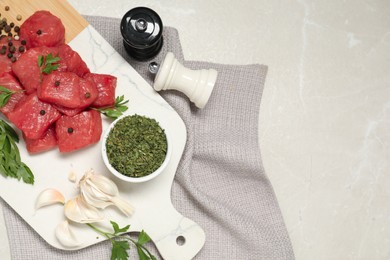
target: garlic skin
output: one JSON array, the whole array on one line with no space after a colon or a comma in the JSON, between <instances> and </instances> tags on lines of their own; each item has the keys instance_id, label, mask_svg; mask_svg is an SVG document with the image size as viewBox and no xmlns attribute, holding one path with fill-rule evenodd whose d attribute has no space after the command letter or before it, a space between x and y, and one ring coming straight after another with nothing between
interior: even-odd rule
<instances>
[{"instance_id":1,"label":"garlic skin","mask_svg":"<svg viewBox=\"0 0 390 260\"><path fill-rule=\"evenodd\" d=\"M75 183L77 179L76 174L74 172L70 172L68 175L68 180L71 182Z\"/></svg>"},{"instance_id":2,"label":"garlic skin","mask_svg":"<svg viewBox=\"0 0 390 260\"><path fill-rule=\"evenodd\" d=\"M63 195L58 190L50 188L43 190L38 196L36 202L35 208L38 209L42 207L58 203L65 204L65 199Z\"/></svg>"},{"instance_id":3,"label":"garlic skin","mask_svg":"<svg viewBox=\"0 0 390 260\"><path fill-rule=\"evenodd\" d=\"M82 245L82 243L78 241L70 228L69 222L66 220L65 220L62 222L56 227L55 232L56 237L61 244L66 247L71 248L78 247Z\"/></svg>"},{"instance_id":4,"label":"garlic skin","mask_svg":"<svg viewBox=\"0 0 390 260\"><path fill-rule=\"evenodd\" d=\"M97 175L91 170L86 172L82 179L81 179L79 183L80 191L81 195L88 204L94 207L98 208L103 209L111 205L116 206L120 210L127 216L133 215L134 211L133 206L119 196L119 191L115 183L108 178L102 175Z\"/></svg>"},{"instance_id":5,"label":"garlic skin","mask_svg":"<svg viewBox=\"0 0 390 260\"><path fill-rule=\"evenodd\" d=\"M70 220L79 223L92 223L99 222L104 220L104 216L103 215L99 210L85 202L82 196L80 195L75 198L67 201L65 205L64 212L66 217Z\"/></svg>"}]
</instances>

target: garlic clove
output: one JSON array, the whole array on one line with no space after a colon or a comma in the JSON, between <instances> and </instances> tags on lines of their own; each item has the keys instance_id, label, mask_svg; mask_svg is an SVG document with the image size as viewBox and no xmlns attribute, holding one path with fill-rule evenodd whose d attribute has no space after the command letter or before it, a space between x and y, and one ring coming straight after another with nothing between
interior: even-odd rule
<instances>
[{"instance_id":1,"label":"garlic clove","mask_svg":"<svg viewBox=\"0 0 390 260\"><path fill-rule=\"evenodd\" d=\"M59 242L65 247L72 248L76 247L81 246L82 243L78 241L70 228L69 222L66 220L65 220L58 225L55 230L55 235Z\"/></svg>"},{"instance_id":2,"label":"garlic clove","mask_svg":"<svg viewBox=\"0 0 390 260\"><path fill-rule=\"evenodd\" d=\"M117 187L115 183L111 180L103 175L91 174L89 178L86 180L88 184L94 187L100 191L108 195L114 196L118 195L119 192Z\"/></svg>"},{"instance_id":3,"label":"garlic clove","mask_svg":"<svg viewBox=\"0 0 390 260\"><path fill-rule=\"evenodd\" d=\"M106 198L102 198L101 196L97 197L94 192L90 187L86 186L81 189L81 194L86 202L90 205L97 208L103 209L107 207L108 206L113 205L113 203L109 201L108 202Z\"/></svg>"},{"instance_id":4,"label":"garlic clove","mask_svg":"<svg viewBox=\"0 0 390 260\"><path fill-rule=\"evenodd\" d=\"M58 190L49 188L44 190L39 194L37 198L35 207L38 209L42 207L58 203L64 204L65 203L65 199L64 197Z\"/></svg>"},{"instance_id":5,"label":"garlic clove","mask_svg":"<svg viewBox=\"0 0 390 260\"><path fill-rule=\"evenodd\" d=\"M123 199L118 196L115 196L111 198L111 200L117 208L123 212L126 216L130 216L134 213L134 209L133 206Z\"/></svg>"},{"instance_id":6,"label":"garlic clove","mask_svg":"<svg viewBox=\"0 0 390 260\"><path fill-rule=\"evenodd\" d=\"M89 205L84 201L83 197L79 195L79 196L66 202L64 211L67 218L75 222L80 223L90 223L99 222L104 220L104 218L101 212L97 209L96 208Z\"/></svg>"},{"instance_id":7,"label":"garlic clove","mask_svg":"<svg viewBox=\"0 0 390 260\"><path fill-rule=\"evenodd\" d=\"M93 170L89 170L91 171L86 172L82 178L79 183L80 192L86 203L87 203L94 207L98 208L103 209L111 205L114 205L127 216L130 216L134 211L132 205L127 202L119 196L119 192L118 188L114 182L105 176L101 175L94 174Z\"/></svg>"}]
</instances>

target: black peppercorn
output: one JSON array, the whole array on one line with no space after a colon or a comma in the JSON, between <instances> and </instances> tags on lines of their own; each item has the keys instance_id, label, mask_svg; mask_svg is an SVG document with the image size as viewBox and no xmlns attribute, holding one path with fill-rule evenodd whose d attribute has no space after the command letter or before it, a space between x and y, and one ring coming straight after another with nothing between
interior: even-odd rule
<instances>
[{"instance_id":1,"label":"black peppercorn","mask_svg":"<svg viewBox=\"0 0 390 260\"><path fill-rule=\"evenodd\" d=\"M39 29L36 33L39 35L43 34L41 33L43 32Z\"/></svg>"},{"instance_id":2,"label":"black peppercorn","mask_svg":"<svg viewBox=\"0 0 390 260\"><path fill-rule=\"evenodd\" d=\"M60 81L55 81L54 85L57 87L60 85Z\"/></svg>"},{"instance_id":3,"label":"black peppercorn","mask_svg":"<svg viewBox=\"0 0 390 260\"><path fill-rule=\"evenodd\" d=\"M40 110L40 115L45 115L46 111L45 113L45 110Z\"/></svg>"},{"instance_id":4,"label":"black peppercorn","mask_svg":"<svg viewBox=\"0 0 390 260\"><path fill-rule=\"evenodd\" d=\"M73 131L74 131L72 127L69 127L67 131L69 132L67 133L73 133Z\"/></svg>"}]
</instances>

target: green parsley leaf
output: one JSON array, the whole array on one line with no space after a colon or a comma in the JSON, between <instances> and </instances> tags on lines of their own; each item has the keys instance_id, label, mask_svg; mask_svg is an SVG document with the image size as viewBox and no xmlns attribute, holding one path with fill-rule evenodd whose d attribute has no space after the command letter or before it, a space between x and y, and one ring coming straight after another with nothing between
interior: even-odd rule
<instances>
[{"instance_id":1,"label":"green parsley leaf","mask_svg":"<svg viewBox=\"0 0 390 260\"><path fill-rule=\"evenodd\" d=\"M135 241L129 236L123 233L129 230L130 225L120 228L118 224L114 221L110 221L111 224L114 231L112 233L104 231L99 228L93 224L89 223L87 225L100 234L104 236L110 240L112 244L112 249L111 260L128 260L128 250L130 250L130 246L129 242L133 243L136 246L139 257L140 260L156 260L156 257L149 252L149 250L143 245L151 240L143 229L140 233L137 241Z\"/></svg>"},{"instance_id":2,"label":"green parsley leaf","mask_svg":"<svg viewBox=\"0 0 390 260\"><path fill-rule=\"evenodd\" d=\"M3 86L0 86L0 108L4 107L8 102L11 96L16 93L24 91L25 90L11 90Z\"/></svg>"},{"instance_id":3,"label":"green parsley leaf","mask_svg":"<svg viewBox=\"0 0 390 260\"><path fill-rule=\"evenodd\" d=\"M138 241L138 244L143 245L150 241L151 239L148 235L144 230L142 230L139 235L138 239L137 243Z\"/></svg>"},{"instance_id":4,"label":"green parsley leaf","mask_svg":"<svg viewBox=\"0 0 390 260\"><path fill-rule=\"evenodd\" d=\"M57 70L59 66L58 61L59 63L60 59L58 56L53 56L52 52L51 54L50 52L49 54L45 56L41 55L38 56L38 60L37 62L38 66L40 69L41 77L43 72L45 74L49 74L53 71Z\"/></svg>"},{"instance_id":5,"label":"green parsley leaf","mask_svg":"<svg viewBox=\"0 0 390 260\"><path fill-rule=\"evenodd\" d=\"M128 108L126 104L130 101L128 100L124 100L124 96L123 95L121 96L116 97L115 104L112 106L100 108L91 108L110 118L115 119L121 116Z\"/></svg>"},{"instance_id":6,"label":"green parsley leaf","mask_svg":"<svg viewBox=\"0 0 390 260\"><path fill-rule=\"evenodd\" d=\"M30 168L26 164L22 162L17 144L16 144L19 140L18 136L14 130L5 121L0 119L0 173L6 177L15 178L19 180L22 179L25 183L30 184L34 184L34 176Z\"/></svg>"},{"instance_id":7,"label":"green parsley leaf","mask_svg":"<svg viewBox=\"0 0 390 260\"><path fill-rule=\"evenodd\" d=\"M115 241L111 244L113 245L112 250L111 260L127 260L129 255L128 256L127 250L131 248L130 247L128 241L118 241L112 240Z\"/></svg>"},{"instance_id":8,"label":"green parsley leaf","mask_svg":"<svg viewBox=\"0 0 390 260\"><path fill-rule=\"evenodd\" d=\"M119 228L119 226L116 222L112 221L110 221L111 224L114 230L114 234L118 234L126 232L130 227L130 225L128 225L122 228Z\"/></svg>"}]
</instances>

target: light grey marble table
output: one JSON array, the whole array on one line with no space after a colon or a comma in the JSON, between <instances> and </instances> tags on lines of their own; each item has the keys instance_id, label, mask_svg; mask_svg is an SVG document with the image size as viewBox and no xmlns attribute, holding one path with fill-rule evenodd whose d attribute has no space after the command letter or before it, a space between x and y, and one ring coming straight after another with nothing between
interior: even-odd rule
<instances>
[{"instance_id":1,"label":"light grey marble table","mask_svg":"<svg viewBox=\"0 0 390 260\"><path fill-rule=\"evenodd\" d=\"M276 192L292 242L297 259L390 259L390 174L390 42L390 2L377 0L365 1L275 1L255 0L233 1L140 1L116 0L114 5L112 1L97 0L69 1L81 14L109 16L120 18L128 10L137 6L147 6L159 13L165 25L178 28L185 59L231 64L261 63L269 66L260 112L259 137L265 169ZM0 214L0 256L10 255L6 242L6 231Z\"/></svg>"}]
</instances>

